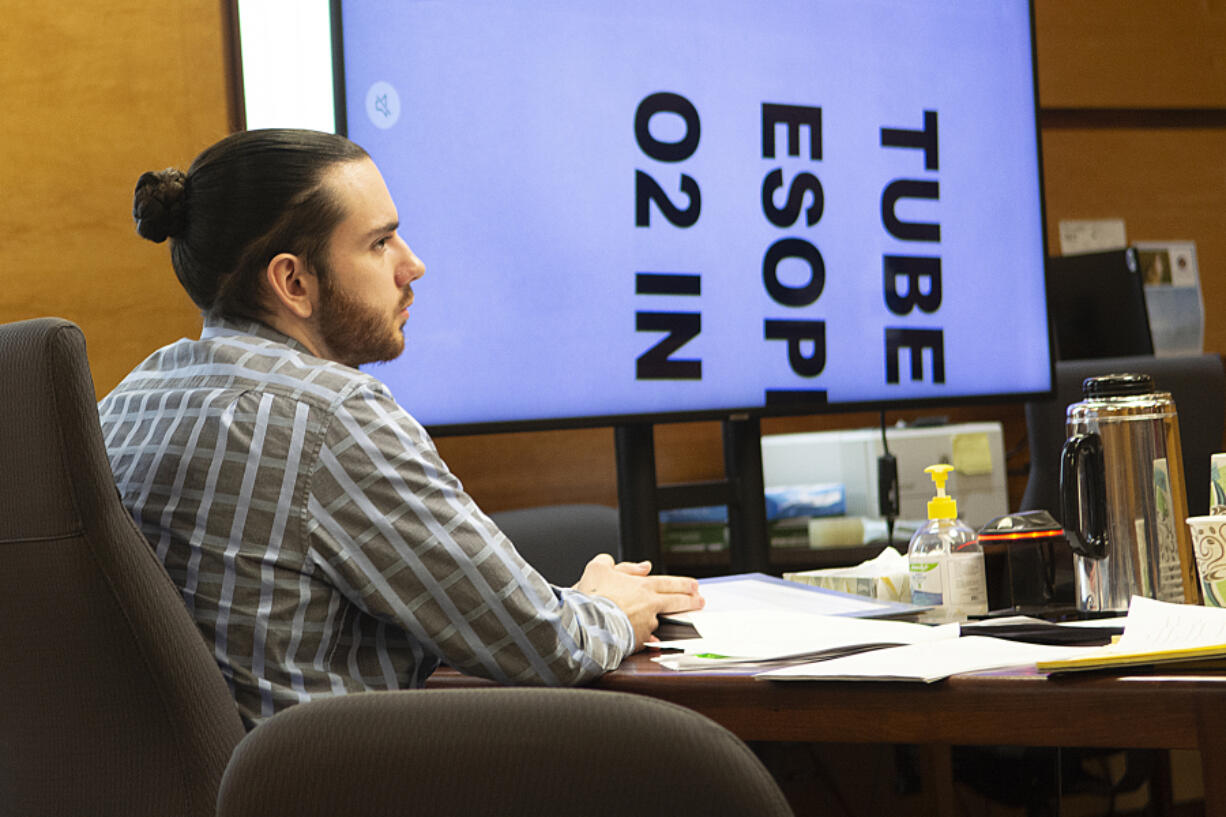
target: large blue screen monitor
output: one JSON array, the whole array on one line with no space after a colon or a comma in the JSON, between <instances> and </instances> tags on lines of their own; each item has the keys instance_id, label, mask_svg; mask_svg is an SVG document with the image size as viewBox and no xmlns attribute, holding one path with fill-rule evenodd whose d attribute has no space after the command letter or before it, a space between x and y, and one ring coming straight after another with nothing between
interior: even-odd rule
<instances>
[{"instance_id":1,"label":"large blue screen monitor","mask_svg":"<svg viewBox=\"0 0 1226 817\"><path fill-rule=\"evenodd\" d=\"M402 234L427 265L406 330L407 352L395 362L371 368L413 414L437 433L939 405L1029 397L1051 392L1052 363L1044 274L1045 249L1031 3L1027 0L698 0L386 2L332 2L338 129L366 148L378 163L398 204Z\"/></svg>"}]
</instances>

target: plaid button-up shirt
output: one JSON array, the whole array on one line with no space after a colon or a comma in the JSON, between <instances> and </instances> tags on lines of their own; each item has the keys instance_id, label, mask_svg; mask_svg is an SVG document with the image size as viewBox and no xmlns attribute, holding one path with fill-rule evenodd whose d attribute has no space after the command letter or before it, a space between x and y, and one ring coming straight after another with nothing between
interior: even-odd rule
<instances>
[{"instance_id":1,"label":"plaid button-up shirt","mask_svg":"<svg viewBox=\"0 0 1226 817\"><path fill-rule=\"evenodd\" d=\"M582 683L619 664L634 646L630 621L610 600L547 584L472 500L439 457L427 433L376 378L350 367L313 357L302 345L257 322L207 321L200 341L182 340L155 352L100 402L99 409L110 461L124 502L176 582L234 692L241 713L252 724L295 702L347 692L420 686L441 660L465 672L507 683L561 685Z\"/></svg>"}]
</instances>

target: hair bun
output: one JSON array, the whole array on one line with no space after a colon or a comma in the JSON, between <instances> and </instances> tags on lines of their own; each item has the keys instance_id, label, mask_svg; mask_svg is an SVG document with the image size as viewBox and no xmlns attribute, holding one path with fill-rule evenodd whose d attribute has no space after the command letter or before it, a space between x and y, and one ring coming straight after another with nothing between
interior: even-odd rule
<instances>
[{"instance_id":1,"label":"hair bun","mask_svg":"<svg viewBox=\"0 0 1226 817\"><path fill-rule=\"evenodd\" d=\"M146 172L138 179L134 196L133 213L138 234L151 241L158 243L165 241L169 237L177 237L182 233L186 225L185 198L186 174L175 168L168 168L163 170Z\"/></svg>"}]
</instances>

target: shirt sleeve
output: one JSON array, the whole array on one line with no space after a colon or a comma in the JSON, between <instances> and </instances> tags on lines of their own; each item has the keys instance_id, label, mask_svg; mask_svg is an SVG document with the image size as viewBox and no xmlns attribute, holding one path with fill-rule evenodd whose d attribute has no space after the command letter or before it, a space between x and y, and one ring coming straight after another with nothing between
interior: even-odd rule
<instances>
[{"instance_id":1,"label":"shirt sleeve","mask_svg":"<svg viewBox=\"0 0 1226 817\"><path fill-rule=\"evenodd\" d=\"M375 381L344 399L333 414L318 454L307 500L312 555L341 591L367 614L393 623L442 660L467 673L515 684L571 685L583 683L618 665L633 649L633 632L626 614L608 599L552 586L523 559L507 538L476 505L442 461L426 431Z\"/></svg>"}]
</instances>

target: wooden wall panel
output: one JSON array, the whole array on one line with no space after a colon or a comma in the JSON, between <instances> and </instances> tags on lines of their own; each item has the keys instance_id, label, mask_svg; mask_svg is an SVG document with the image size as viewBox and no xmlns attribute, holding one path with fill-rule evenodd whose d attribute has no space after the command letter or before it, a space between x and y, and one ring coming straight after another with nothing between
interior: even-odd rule
<instances>
[{"instance_id":1,"label":"wooden wall panel","mask_svg":"<svg viewBox=\"0 0 1226 817\"><path fill-rule=\"evenodd\" d=\"M1226 1L1214 0L1035 0L1035 21L1041 104L1046 107L1081 108L1199 108L1226 107Z\"/></svg>"},{"instance_id":2,"label":"wooden wall panel","mask_svg":"<svg viewBox=\"0 0 1226 817\"><path fill-rule=\"evenodd\" d=\"M228 116L222 5L219 0L102 0L85 4L69 0L41 0L37 3L6 3L0 38L0 80L5 108L0 140L0 236L0 265L6 285L0 290L0 322L54 314L77 322L85 330L97 390L103 394L154 348L183 335L199 333L199 316L171 273L167 248L138 238L131 219L132 190L141 171L172 165L185 166L200 149L228 132Z\"/></svg>"}]
</instances>

